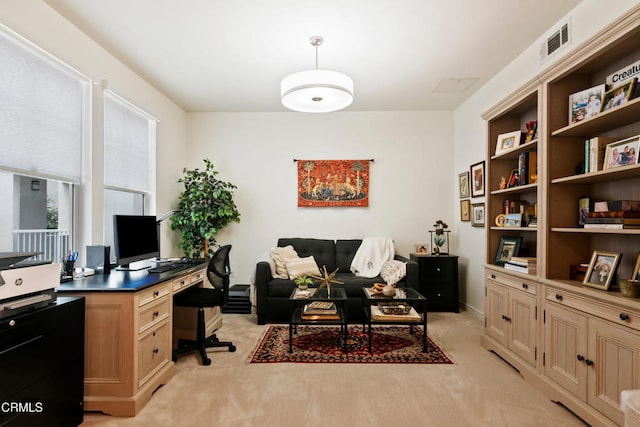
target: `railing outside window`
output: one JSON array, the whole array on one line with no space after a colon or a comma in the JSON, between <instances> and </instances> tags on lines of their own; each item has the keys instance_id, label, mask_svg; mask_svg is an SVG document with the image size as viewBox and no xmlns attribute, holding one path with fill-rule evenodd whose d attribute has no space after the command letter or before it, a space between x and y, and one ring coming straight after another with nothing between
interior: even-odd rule
<instances>
[{"instance_id":1,"label":"railing outside window","mask_svg":"<svg viewBox=\"0 0 640 427\"><path fill-rule=\"evenodd\" d=\"M44 229L36 230L13 230L13 250L17 252L43 252L31 259L45 261L60 262L70 249L70 235L69 230L53 229Z\"/></svg>"}]
</instances>

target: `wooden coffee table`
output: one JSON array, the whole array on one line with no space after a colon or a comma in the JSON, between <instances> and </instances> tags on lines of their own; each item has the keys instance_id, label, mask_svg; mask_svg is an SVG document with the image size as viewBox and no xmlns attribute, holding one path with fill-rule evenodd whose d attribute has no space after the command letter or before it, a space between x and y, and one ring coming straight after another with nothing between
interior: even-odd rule
<instances>
[{"instance_id":1,"label":"wooden coffee table","mask_svg":"<svg viewBox=\"0 0 640 427\"><path fill-rule=\"evenodd\" d=\"M371 352L371 345L372 325L406 325L410 326L410 332L413 333L413 326L418 325L423 325L422 343L423 345L423 352L427 352L427 314L426 305L427 299L414 289L408 288L396 288L396 296L388 297L381 294L375 294L371 292L370 288L363 287L363 307L365 314L365 319L363 323L363 329L368 329L369 352ZM380 307L383 306L397 305L402 304L411 306L411 312L406 315L391 314L387 315L381 312Z\"/></svg>"}]
</instances>

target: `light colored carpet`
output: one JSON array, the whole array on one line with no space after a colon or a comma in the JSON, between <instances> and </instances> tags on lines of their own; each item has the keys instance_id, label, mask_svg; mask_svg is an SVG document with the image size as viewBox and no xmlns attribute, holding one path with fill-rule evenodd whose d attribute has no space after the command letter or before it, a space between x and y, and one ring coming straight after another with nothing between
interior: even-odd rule
<instances>
[{"instance_id":1,"label":"light colored carpet","mask_svg":"<svg viewBox=\"0 0 640 427\"><path fill-rule=\"evenodd\" d=\"M518 426L585 426L580 420L564 408L546 399L525 382L516 371L494 354L480 347L481 321L467 313L455 313L430 313L428 317L429 333L455 361L454 365L338 364L247 364L247 358L267 326L256 325L254 316L239 314L224 314L224 324L217 334L221 340L232 340L237 347L235 354L219 350L210 351L212 366L201 366L196 354L185 356L177 361L177 374L170 382L158 390L143 410L134 418L118 418L87 412L82 426L114 427L119 426L265 426L272 427L326 426L349 427L372 426Z\"/></svg>"}]
</instances>

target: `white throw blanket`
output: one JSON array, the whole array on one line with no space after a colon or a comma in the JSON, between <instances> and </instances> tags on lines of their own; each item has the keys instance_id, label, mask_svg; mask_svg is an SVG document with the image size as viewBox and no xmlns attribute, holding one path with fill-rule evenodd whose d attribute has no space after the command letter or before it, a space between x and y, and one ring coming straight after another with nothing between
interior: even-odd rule
<instances>
[{"instance_id":1,"label":"white throw blanket","mask_svg":"<svg viewBox=\"0 0 640 427\"><path fill-rule=\"evenodd\" d=\"M360 277L372 278L378 276L384 263L394 258L394 247L392 239L386 238L367 237L363 240L354 257L351 264L351 272Z\"/></svg>"}]
</instances>

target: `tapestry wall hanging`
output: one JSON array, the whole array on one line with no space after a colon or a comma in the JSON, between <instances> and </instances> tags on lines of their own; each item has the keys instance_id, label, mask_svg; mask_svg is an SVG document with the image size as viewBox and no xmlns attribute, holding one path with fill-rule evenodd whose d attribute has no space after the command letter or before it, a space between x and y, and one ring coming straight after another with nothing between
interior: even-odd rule
<instances>
[{"instance_id":1,"label":"tapestry wall hanging","mask_svg":"<svg viewBox=\"0 0 640 427\"><path fill-rule=\"evenodd\" d=\"M297 160L298 166L298 207L324 207L347 206L368 207L369 181L369 160Z\"/></svg>"}]
</instances>

